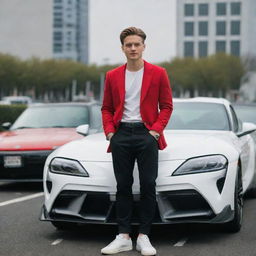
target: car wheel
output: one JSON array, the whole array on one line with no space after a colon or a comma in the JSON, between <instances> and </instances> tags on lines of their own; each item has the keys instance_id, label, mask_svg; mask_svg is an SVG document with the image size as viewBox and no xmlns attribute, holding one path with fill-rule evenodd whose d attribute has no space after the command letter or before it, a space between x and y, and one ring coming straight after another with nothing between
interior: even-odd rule
<instances>
[{"instance_id":1,"label":"car wheel","mask_svg":"<svg viewBox=\"0 0 256 256\"><path fill-rule=\"evenodd\" d=\"M233 220L225 224L226 228L226 230L233 233L241 231L240 230L242 225L243 211L243 189L241 173L240 168L238 169L235 188L234 197L234 216Z\"/></svg>"},{"instance_id":2,"label":"car wheel","mask_svg":"<svg viewBox=\"0 0 256 256\"><path fill-rule=\"evenodd\" d=\"M60 230L65 230L74 228L76 225L76 224L68 222L58 221L51 221L52 225L56 228Z\"/></svg>"}]
</instances>

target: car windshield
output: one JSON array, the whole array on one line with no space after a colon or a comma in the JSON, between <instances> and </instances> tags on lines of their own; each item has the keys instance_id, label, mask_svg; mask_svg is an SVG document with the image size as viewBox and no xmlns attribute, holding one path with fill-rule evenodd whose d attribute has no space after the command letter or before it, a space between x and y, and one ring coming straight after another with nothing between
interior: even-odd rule
<instances>
[{"instance_id":1,"label":"car windshield","mask_svg":"<svg viewBox=\"0 0 256 256\"><path fill-rule=\"evenodd\" d=\"M255 106L245 105L234 105L235 112L237 113L238 118L242 120L244 122L251 122L256 124L256 104Z\"/></svg>"},{"instance_id":2,"label":"car windshield","mask_svg":"<svg viewBox=\"0 0 256 256\"><path fill-rule=\"evenodd\" d=\"M37 128L60 127L76 127L82 124L89 124L89 112L87 106L61 106L49 106L35 107L27 108L19 117L15 122L11 128L11 130L17 129L28 128Z\"/></svg>"},{"instance_id":3,"label":"car windshield","mask_svg":"<svg viewBox=\"0 0 256 256\"><path fill-rule=\"evenodd\" d=\"M174 102L174 110L172 115L170 121L167 126L167 129L178 130L230 130L229 122L226 110L224 105L215 103L191 102Z\"/></svg>"}]
</instances>

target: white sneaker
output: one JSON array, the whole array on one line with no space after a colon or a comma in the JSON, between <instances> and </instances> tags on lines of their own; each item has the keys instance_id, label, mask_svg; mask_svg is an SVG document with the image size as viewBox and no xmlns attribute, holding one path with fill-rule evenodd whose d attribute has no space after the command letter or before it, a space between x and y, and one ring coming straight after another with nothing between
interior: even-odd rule
<instances>
[{"instance_id":1,"label":"white sneaker","mask_svg":"<svg viewBox=\"0 0 256 256\"><path fill-rule=\"evenodd\" d=\"M102 249L101 248L101 253L104 254L114 254L125 251L129 251L133 249L132 242L131 238L128 239L121 234L120 234L118 235L117 235L115 240L114 240L108 245Z\"/></svg>"},{"instance_id":2,"label":"white sneaker","mask_svg":"<svg viewBox=\"0 0 256 256\"><path fill-rule=\"evenodd\" d=\"M147 235L140 235L139 237L138 235L137 241L136 250L140 251L142 255L147 256L157 255L156 254L156 250L151 244L149 239Z\"/></svg>"}]
</instances>

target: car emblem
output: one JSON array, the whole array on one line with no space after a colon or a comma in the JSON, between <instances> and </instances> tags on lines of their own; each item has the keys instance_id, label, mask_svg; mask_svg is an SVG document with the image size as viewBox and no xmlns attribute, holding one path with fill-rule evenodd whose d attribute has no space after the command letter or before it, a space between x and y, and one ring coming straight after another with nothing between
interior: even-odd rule
<instances>
[{"instance_id":1,"label":"car emblem","mask_svg":"<svg viewBox=\"0 0 256 256\"><path fill-rule=\"evenodd\" d=\"M22 147L19 145L17 145L13 148L18 149Z\"/></svg>"}]
</instances>

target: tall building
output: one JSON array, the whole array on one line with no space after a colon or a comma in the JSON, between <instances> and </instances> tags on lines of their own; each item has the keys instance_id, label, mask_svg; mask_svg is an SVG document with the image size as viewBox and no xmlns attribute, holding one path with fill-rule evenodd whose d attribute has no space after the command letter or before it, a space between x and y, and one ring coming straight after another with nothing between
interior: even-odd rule
<instances>
[{"instance_id":1,"label":"tall building","mask_svg":"<svg viewBox=\"0 0 256 256\"><path fill-rule=\"evenodd\" d=\"M87 64L89 60L89 42L88 38L89 26L88 13L89 15L88 7L89 9L88 2L90 0L53 0L53 57L59 59L69 59L81 62Z\"/></svg>"},{"instance_id":2,"label":"tall building","mask_svg":"<svg viewBox=\"0 0 256 256\"><path fill-rule=\"evenodd\" d=\"M203 57L220 52L223 52L237 56L256 56L256 0L177 0L177 57Z\"/></svg>"}]
</instances>

